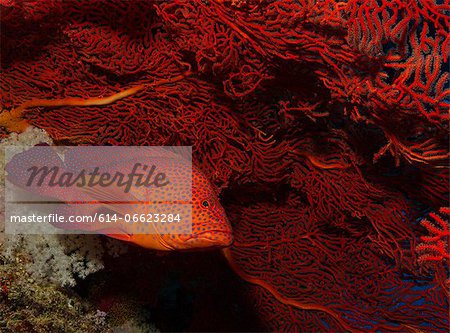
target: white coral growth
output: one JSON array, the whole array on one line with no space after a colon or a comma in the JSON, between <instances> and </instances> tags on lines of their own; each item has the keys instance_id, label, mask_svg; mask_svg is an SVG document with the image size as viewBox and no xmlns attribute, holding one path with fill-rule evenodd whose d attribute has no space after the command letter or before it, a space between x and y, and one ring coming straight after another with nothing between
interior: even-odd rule
<instances>
[{"instance_id":1,"label":"white coral growth","mask_svg":"<svg viewBox=\"0 0 450 333\"><path fill-rule=\"evenodd\" d=\"M18 255L25 256L27 262L26 269L35 280L53 282L63 286L74 286L77 278L85 279L88 275L96 272L103 268L102 258L104 251L98 236L84 235L29 235L17 236L7 237L5 254L11 259Z\"/></svg>"},{"instance_id":2,"label":"white coral growth","mask_svg":"<svg viewBox=\"0 0 450 333\"><path fill-rule=\"evenodd\" d=\"M4 222L5 218L4 203L4 156L2 156L0 180L1 193L0 202L0 245L4 241L3 251L7 258L14 261L17 256L25 257L27 262L26 267L28 271L35 280L53 282L63 286L75 286L77 277L83 279L103 268L102 258L105 253L105 248L102 244L100 236L88 235L8 235L4 240ZM2 155L4 146L30 146L42 143L52 144L52 140L45 131L31 127L21 134L12 133L10 137L0 142L0 150ZM116 241L110 241L106 247L107 252L119 255L126 251L126 245Z\"/></svg>"},{"instance_id":3,"label":"white coral growth","mask_svg":"<svg viewBox=\"0 0 450 333\"><path fill-rule=\"evenodd\" d=\"M3 241L4 237L4 223L5 219L4 198L5 174L5 154L4 148L8 146L23 146L25 150L26 146L32 146L41 143L53 144L52 140L44 130L33 127L28 127L23 133L19 134L15 133L11 133L8 137L0 141L0 245Z\"/></svg>"}]
</instances>

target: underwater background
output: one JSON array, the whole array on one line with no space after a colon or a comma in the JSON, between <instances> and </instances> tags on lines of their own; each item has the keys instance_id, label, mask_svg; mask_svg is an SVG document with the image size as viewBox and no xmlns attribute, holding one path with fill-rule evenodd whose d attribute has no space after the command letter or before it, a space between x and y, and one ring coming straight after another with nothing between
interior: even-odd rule
<instances>
[{"instance_id":1,"label":"underwater background","mask_svg":"<svg viewBox=\"0 0 450 333\"><path fill-rule=\"evenodd\" d=\"M216 188L233 231L234 243L225 250L159 253L100 235L0 235L0 332L166 332L231 331L332 332L357 331L448 332L449 301L449 115L448 34L450 5L447 1L327 0L188 0L184 1L104 0L0 0L1 41L0 124L1 145L62 145L193 146L193 161Z\"/></svg>"}]
</instances>

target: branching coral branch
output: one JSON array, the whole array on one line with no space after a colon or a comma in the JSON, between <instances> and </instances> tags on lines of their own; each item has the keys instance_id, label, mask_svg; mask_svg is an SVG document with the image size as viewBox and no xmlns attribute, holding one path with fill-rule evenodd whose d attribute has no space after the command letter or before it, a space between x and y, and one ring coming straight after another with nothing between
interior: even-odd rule
<instances>
[{"instance_id":1,"label":"branching coral branch","mask_svg":"<svg viewBox=\"0 0 450 333\"><path fill-rule=\"evenodd\" d=\"M107 105L135 94L149 87L154 88L161 85L174 83L187 77L192 73L187 72L182 75L177 76L177 77L159 80L151 84L140 85L127 89L106 97L92 98L77 98L73 97L53 100L39 99L33 99L23 103L23 104L9 112L5 110L0 115L0 125L11 131L20 133L24 131L30 124L22 118L26 109L36 107L51 107L74 106L98 106Z\"/></svg>"},{"instance_id":2,"label":"branching coral branch","mask_svg":"<svg viewBox=\"0 0 450 333\"><path fill-rule=\"evenodd\" d=\"M306 302L302 302L292 298L286 297L276 290L274 286L271 285L265 281L248 275L236 264L229 249L225 249L221 251L228 262L231 268L244 280L250 283L260 286L266 290L275 297L275 299L283 304L302 310L313 311L320 311L325 313L329 315L335 319L338 323L341 329L347 330L351 330L350 326L348 326L340 315L334 311L330 309L319 304L311 304Z\"/></svg>"},{"instance_id":3,"label":"branching coral branch","mask_svg":"<svg viewBox=\"0 0 450 333\"><path fill-rule=\"evenodd\" d=\"M429 215L432 219L433 223L427 219L421 220L421 225L427 229L430 234L429 236L421 236L422 243L417 246L417 250L420 254L419 261L420 262L426 265L427 262L435 262L449 260L450 258L449 248L450 236L448 216L450 216L450 208L446 207L442 207L439 211L441 215L434 213L430 213Z\"/></svg>"},{"instance_id":4,"label":"branching coral branch","mask_svg":"<svg viewBox=\"0 0 450 333\"><path fill-rule=\"evenodd\" d=\"M429 236L420 236L421 243L416 248L416 250L419 254L418 262L424 267L430 267L434 269L436 279L448 293L450 286L450 279L448 276L448 272L450 257L449 249L450 243L450 207L442 207L439 211L440 214L434 213L430 213L429 215L432 220L422 219L421 225L427 229Z\"/></svg>"}]
</instances>

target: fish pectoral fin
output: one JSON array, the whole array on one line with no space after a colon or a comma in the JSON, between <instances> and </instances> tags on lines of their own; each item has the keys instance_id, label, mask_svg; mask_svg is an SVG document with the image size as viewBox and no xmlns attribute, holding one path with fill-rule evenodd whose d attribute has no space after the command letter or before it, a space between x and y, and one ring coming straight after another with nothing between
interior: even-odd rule
<instances>
[{"instance_id":1,"label":"fish pectoral fin","mask_svg":"<svg viewBox=\"0 0 450 333\"><path fill-rule=\"evenodd\" d=\"M131 241L131 236L127 234L104 234L107 236L116 239L129 242Z\"/></svg>"},{"instance_id":2,"label":"fish pectoral fin","mask_svg":"<svg viewBox=\"0 0 450 333\"><path fill-rule=\"evenodd\" d=\"M96 230L97 233L105 235L109 237L121 240L130 242L131 240L131 235L127 233L123 230L119 228L108 228L106 229Z\"/></svg>"},{"instance_id":3,"label":"fish pectoral fin","mask_svg":"<svg viewBox=\"0 0 450 333\"><path fill-rule=\"evenodd\" d=\"M130 210L130 205L135 205L142 201L132 194L124 192L124 190L116 185L112 184L105 187L101 187L97 186L93 187L82 187L81 189L84 193L89 195L93 201L98 201L100 205L110 210L123 216L133 213L131 209Z\"/></svg>"},{"instance_id":4,"label":"fish pectoral fin","mask_svg":"<svg viewBox=\"0 0 450 333\"><path fill-rule=\"evenodd\" d=\"M99 186L93 187L81 187L81 191L91 196L93 200L98 201L106 202L109 204L128 202L132 203L139 201L135 196L130 193L127 193L116 185L112 184L106 187L97 187Z\"/></svg>"}]
</instances>

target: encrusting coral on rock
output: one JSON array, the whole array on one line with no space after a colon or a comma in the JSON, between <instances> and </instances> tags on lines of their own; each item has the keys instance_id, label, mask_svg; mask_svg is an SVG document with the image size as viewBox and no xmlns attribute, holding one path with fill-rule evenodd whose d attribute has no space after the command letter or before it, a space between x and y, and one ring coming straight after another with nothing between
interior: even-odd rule
<instances>
[{"instance_id":1,"label":"encrusting coral on rock","mask_svg":"<svg viewBox=\"0 0 450 333\"><path fill-rule=\"evenodd\" d=\"M37 333L59 332L76 333L90 332L95 333L108 333L105 317L78 296L53 284L45 283L35 279L28 271L27 264L28 258L18 255L12 260L0 255L0 331L6 333L30 332Z\"/></svg>"}]
</instances>

